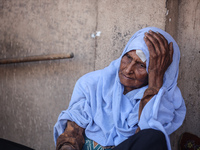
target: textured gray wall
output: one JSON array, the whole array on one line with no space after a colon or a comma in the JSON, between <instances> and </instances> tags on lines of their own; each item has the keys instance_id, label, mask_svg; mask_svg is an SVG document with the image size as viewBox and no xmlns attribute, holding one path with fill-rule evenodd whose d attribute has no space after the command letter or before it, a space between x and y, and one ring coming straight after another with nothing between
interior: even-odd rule
<instances>
[{"instance_id":1,"label":"textured gray wall","mask_svg":"<svg viewBox=\"0 0 200 150\"><path fill-rule=\"evenodd\" d=\"M169 14L166 18L166 30L176 39L178 44L180 48L181 54L180 67L178 85L180 88L184 99L186 104L187 109L186 118L182 126L175 132L171 136L171 143L174 150L178 150L178 140L180 139L180 135L184 132L189 132L195 134L200 137L200 97L200 68L198 64L200 60L200 29L199 31L200 25L200 0L187 1L189 0L181 0L177 1L169 0L167 6L169 10Z\"/></svg>"},{"instance_id":2,"label":"textured gray wall","mask_svg":"<svg viewBox=\"0 0 200 150\"><path fill-rule=\"evenodd\" d=\"M181 57L179 85L185 99L188 110L185 122L181 128L171 136L172 145L174 150L177 150L177 143L181 133L188 131L196 134L200 136L199 123L200 113L199 90L199 69L198 65L200 52L199 51L200 47L199 43L200 33L199 28L200 22L199 18L200 10L199 0L188 1L186 0L168 0L168 3L164 0L157 1L151 0L60 0L56 1L52 0L0 0L0 59L5 58L16 58L20 57L47 54L68 53L73 52L76 57L66 60L61 60L25 63L16 64L0 65L0 138L8 139L31 147L38 150L55 149L53 141L53 127L59 114L62 110L67 108L75 82L81 76L90 71L103 68L120 55L125 45L129 39L137 30L147 26L155 26L166 30L176 38L181 50ZM96 33L96 31L100 31L101 35L94 38L91 35ZM166 14L168 8L170 14Z\"/></svg>"},{"instance_id":3,"label":"textured gray wall","mask_svg":"<svg viewBox=\"0 0 200 150\"><path fill-rule=\"evenodd\" d=\"M165 0L156 1L150 0L124 0L126 1L120 0L102 0L104 1L98 0L98 7L97 30L102 32L101 36L97 38L95 69L104 68L106 66L113 60L119 57L126 44L131 36L138 30L145 27L150 26L155 26L160 28L165 29L165 17L166 11L165 4Z\"/></svg>"},{"instance_id":4,"label":"textured gray wall","mask_svg":"<svg viewBox=\"0 0 200 150\"><path fill-rule=\"evenodd\" d=\"M194 134L200 137L200 69L199 65L200 61L200 9L200 0L195 0L191 1L185 0L179 0L179 13L177 31L177 41L180 47L181 52L181 56L179 76L178 84L180 88L186 104L187 110L186 118L184 122L183 126L171 135L172 146L177 147L177 140L182 133L186 131ZM173 148L175 150L178 148Z\"/></svg>"},{"instance_id":5,"label":"textured gray wall","mask_svg":"<svg viewBox=\"0 0 200 150\"><path fill-rule=\"evenodd\" d=\"M96 1L90 0L79 1L79 0L62 1L48 0L13 0L15 1L0 0L0 58L16 58L26 56L49 54L68 53L73 52L75 56L72 60L61 60L38 62L16 64L0 65L0 137L24 144L38 150L47 150L54 149L53 134L53 127L61 110L66 109L68 105L75 82L79 77L88 72L94 70L95 52L95 39L91 38L91 34L95 31L96 19Z\"/></svg>"}]
</instances>

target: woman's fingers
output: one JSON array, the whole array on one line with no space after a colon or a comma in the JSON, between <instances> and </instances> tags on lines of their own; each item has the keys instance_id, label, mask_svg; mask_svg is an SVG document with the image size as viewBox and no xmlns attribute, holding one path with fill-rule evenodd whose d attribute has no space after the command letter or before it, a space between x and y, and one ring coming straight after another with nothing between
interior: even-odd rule
<instances>
[{"instance_id":1,"label":"woman's fingers","mask_svg":"<svg viewBox=\"0 0 200 150\"><path fill-rule=\"evenodd\" d=\"M155 54L156 56L155 49L155 48L153 44L149 38L148 33L145 33L145 35L144 39L150 53L151 54L154 56Z\"/></svg>"},{"instance_id":2,"label":"woman's fingers","mask_svg":"<svg viewBox=\"0 0 200 150\"><path fill-rule=\"evenodd\" d=\"M166 47L168 47L168 42L164 36L162 34L158 33L157 33L163 40L165 48Z\"/></svg>"},{"instance_id":3,"label":"woman's fingers","mask_svg":"<svg viewBox=\"0 0 200 150\"><path fill-rule=\"evenodd\" d=\"M168 44L168 42L167 40L162 34L154 32L150 30L149 33L145 33L145 42L148 48L150 56L150 60L149 64L150 68L148 68L153 70L157 67L161 69L162 70L166 70L171 63L172 62L173 52L173 43Z\"/></svg>"},{"instance_id":4,"label":"woman's fingers","mask_svg":"<svg viewBox=\"0 0 200 150\"><path fill-rule=\"evenodd\" d=\"M155 49L156 52L158 56L163 55L165 55L167 53L168 47L167 45L166 47L166 42L167 42L165 38L158 33L156 33L150 30L148 36L148 37L154 45Z\"/></svg>"},{"instance_id":5,"label":"woman's fingers","mask_svg":"<svg viewBox=\"0 0 200 150\"><path fill-rule=\"evenodd\" d=\"M154 68L157 63L157 60L155 59L157 56L156 52L155 51L154 45L152 43L146 35L146 33L144 39L144 40L148 48L150 55L150 56L149 60L150 58L149 67L150 70Z\"/></svg>"},{"instance_id":6,"label":"woman's fingers","mask_svg":"<svg viewBox=\"0 0 200 150\"><path fill-rule=\"evenodd\" d=\"M158 40L156 39L154 34L153 31L149 31L149 33L146 33L147 38L148 38L153 45L155 49L154 50L156 53L156 55L160 55L160 45ZM150 55L151 55L151 54L150 53Z\"/></svg>"}]
</instances>

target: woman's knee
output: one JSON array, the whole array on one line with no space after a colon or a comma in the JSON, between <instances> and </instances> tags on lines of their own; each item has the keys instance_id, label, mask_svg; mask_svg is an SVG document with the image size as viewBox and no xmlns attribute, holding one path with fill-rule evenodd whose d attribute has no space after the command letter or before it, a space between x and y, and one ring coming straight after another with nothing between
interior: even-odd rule
<instances>
[{"instance_id":1,"label":"woman's knee","mask_svg":"<svg viewBox=\"0 0 200 150\"><path fill-rule=\"evenodd\" d=\"M140 146L141 144L141 150L142 148L145 149L145 148L152 149L159 149L166 150L164 149L168 150L167 149L166 139L165 136L161 131L153 129L146 129L144 130L140 130L142 131L138 132L137 142Z\"/></svg>"},{"instance_id":2,"label":"woman's knee","mask_svg":"<svg viewBox=\"0 0 200 150\"><path fill-rule=\"evenodd\" d=\"M145 129L138 132L138 133L132 136L125 141L118 145L115 149L116 150L124 149L125 150L136 150L134 149L143 150L167 150L167 146L165 136L162 132L157 130L151 129Z\"/></svg>"}]
</instances>

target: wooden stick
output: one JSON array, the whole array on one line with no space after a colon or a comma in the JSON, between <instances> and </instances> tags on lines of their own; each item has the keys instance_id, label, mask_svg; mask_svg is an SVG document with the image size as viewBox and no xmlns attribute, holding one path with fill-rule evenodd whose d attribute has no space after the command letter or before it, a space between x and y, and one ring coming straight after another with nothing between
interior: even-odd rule
<instances>
[{"instance_id":1,"label":"wooden stick","mask_svg":"<svg viewBox=\"0 0 200 150\"><path fill-rule=\"evenodd\" d=\"M52 54L48 55L36 56L30 56L22 58L16 58L4 59L0 59L0 64L4 64L17 63L27 62L40 61L50 60L63 59L73 58L74 56L74 54L72 53L68 54Z\"/></svg>"}]
</instances>

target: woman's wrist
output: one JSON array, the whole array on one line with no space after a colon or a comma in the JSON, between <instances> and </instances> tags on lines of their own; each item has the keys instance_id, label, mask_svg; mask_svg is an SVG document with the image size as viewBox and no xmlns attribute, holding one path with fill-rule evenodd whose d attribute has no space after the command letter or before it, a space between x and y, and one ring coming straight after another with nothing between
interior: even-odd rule
<instances>
[{"instance_id":1,"label":"woman's wrist","mask_svg":"<svg viewBox=\"0 0 200 150\"><path fill-rule=\"evenodd\" d=\"M145 91L143 97L140 102L139 111L139 118L140 120L140 116L142 112L142 111L145 106L150 100L153 96L157 94L159 90L159 88L155 87L148 87Z\"/></svg>"},{"instance_id":2,"label":"woman's wrist","mask_svg":"<svg viewBox=\"0 0 200 150\"><path fill-rule=\"evenodd\" d=\"M149 87L145 90L143 98L144 97L149 96L153 96L157 94L158 93L160 88L153 86L155 87Z\"/></svg>"},{"instance_id":3,"label":"woman's wrist","mask_svg":"<svg viewBox=\"0 0 200 150\"><path fill-rule=\"evenodd\" d=\"M153 88L158 90L159 92L159 90L162 86L163 82L163 77L164 75L159 73L155 71L150 71L148 77L148 82L149 80L148 86L149 88Z\"/></svg>"}]
</instances>

